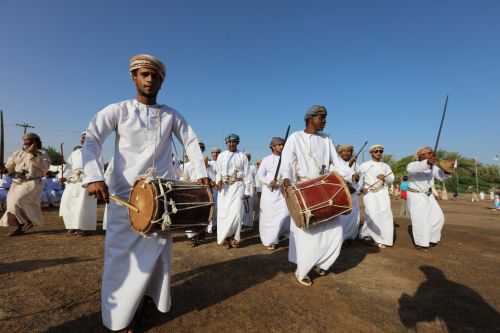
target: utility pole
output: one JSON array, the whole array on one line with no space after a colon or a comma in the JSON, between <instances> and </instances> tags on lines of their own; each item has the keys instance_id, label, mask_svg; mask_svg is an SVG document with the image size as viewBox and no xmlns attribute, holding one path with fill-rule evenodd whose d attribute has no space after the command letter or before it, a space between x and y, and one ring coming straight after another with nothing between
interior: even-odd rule
<instances>
[{"instance_id":1,"label":"utility pole","mask_svg":"<svg viewBox=\"0 0 500 333\"><path fill-rule=\"evenodd\" d=\"M26 134L28 128L35 128L35 127L28 123L25 122L21 124L16 124L16 126L24 128L24 130L23 134Z\"/></svg>"},{"instance_id":2,"label":"utility pole","mask_svg":"<svg viewBox=\"0 0 500 333\"><path fill-rule=\"evenodd\" d=\"M477 168L478 160L479 159L475 158L475 170L476 186L476 193L480 194L479 193L479 189L478 178L478 170Z\"/></svg>"}]
</instances>

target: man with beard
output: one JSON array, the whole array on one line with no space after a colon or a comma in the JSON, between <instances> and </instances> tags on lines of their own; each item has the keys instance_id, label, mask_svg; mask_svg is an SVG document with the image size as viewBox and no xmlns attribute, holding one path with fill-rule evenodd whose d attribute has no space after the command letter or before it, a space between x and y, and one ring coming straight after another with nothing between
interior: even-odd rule
<instances>
[{"instance_id":1,"label":"man with beard","mask_svg":"<svg viewBox=\"0 0 500 333\"><path fill-rule=\"evenodd\" d=\"M176 179L177 175L172 156L172 140L174 135L184 146L193 167L193 177L208 186L208 179L197 137L193 130L179 112L168 106L157 103L157 96L165 77L165 66L155 57L145 54L131 57L129 71L137 91L136 98L110 105L97 113L89 125L82 153L84 169L84 182L89 193L109 203L109 192L123 198L128 197L135 180L141 175L166 179ZM101 293L101 309L104 326L112 330L123 330L128 333L137 331L141 316L141 304L144 296L150 296L160 312L168 312L171 307L170 282L171 272L171 237L153 233L145 237L131 229L127 209L110 202L107 212L107 229L105 241L105 254ZM102 163L102 150L105 139L115 132L115 149L111 167L113 171L109 177L109 185L104 182L104 169Z\"/></svg>"},{"instance_id":2,"label":"man with beard","mask_svg":"<svg viewBox=\"0 0 500 333\"><path fill-rule=\"evenodd\" d=\"M267 156L262 160L257 173L257 177L262 187L262 191L260 208L259 227L260 238L263 244L270 250L274 250L278 244L280 236L287 234L290 229L290 218L285 199L281 190L282 188L281 179L274 179L279 160L285 143L284 139L277 137L273 137L270 144L272 154Z\"/></svg>"},{"instance_id":3,"label":"man with beard","mask_svg":"<svg viewBox=\"0 0 500 333\"><path fill-rule=\"evenodd\" d=\"M339 158L331 138L322 132L326 124L327 111L325 107L320 105L313 105L305 115L305 129L291 134L286 143L282 155L282 173L284 190L293 183L313 179L326 174L330 171L336 171L348 182L352 181L353 173L346 162ZM289 261L297 264L295 275L298 282L305 286L312 286L312 281L308 275L313 268L319 276L325 275L339 256L343 240L342 226L333 219L305 230L298 228L294 222L290 224L290 234Z\"/></svg>"},{"instance_id":4,"label":"man with beard","mask_svg":"<svg viewBox=\"0 0 500 333\"><path fill-rule=\"evenodd\" d=\"M394 180L394 175L389 165L382 161L384 149L382 145L378 144L372 146L369 151L372 157L371 161L364 162L359 168L361 185L364 193L363 201L365 208L365 220L360 232L360 238L371 238L379 248L384 248L393 245L394 237L394 227L392 210L388 187Z\"/></svg>"},{"instance_id":5,"label":"man with beard","mask_svg":"<svg viewBox=\"0 0 500 333\"><path fill-rule=\"evenodd\" d=\"M348 214L339 216L339 222L341 223L343 230L344 240L348 246L349 241L355 240L358 236L360 220L359 191L359 187L358 183L359 177L357 170L356 162L353 158L353 145L344 144L337 147L337 151L343 161L349 164L349 166L354 174L352 182L349 187L351 193L352 203L352 211Z\"/></svg>"},{"instance_id":6,"label":"man with beard","mask_svg":"<svg viewBox=\"0 0 500 333\"><path fill-rule=\"evenodd\" d=\"M23 149L15 152L11 155L4 167L5 171L13 176L12 184L9 190L7 197L6 211L0 221L0 226L11 226L16 228L8 236L15 236L22 235L34 225L42 225L44 221L40 205L41 195L43 188L42 179L49 169L50 163L48 155L42 150L42 143L40 137L34 133L28 133L23 136Z\"/></svg>"},{"instance_id":7,"label":"man with beard","mask_svg":"<svg viewBox=\"0 0 500 333\"><path fill-rule=\"evenodd\" d=\"M436 157L431 147L423 147L416 151L417 161L407 164L408 181L407 203L411 221L411 234L417 248L426 248L437 245L441 239L441 233L444 223L444 215L440 206L433 194L430 192L435 179L443 181L450 175L438 166Z\"/></svg>"},{"instance_id":8,"label":"man with beard","mask_svg":"<svg viewBox=\"0 0 500 333\"><path fill-rule=\"evenodd\" d=\"M248 176L248 160L244 153L238 151L237 147L240 141L239 135L231 134L225 138L227 149L218 156L216 181L219 192L217 206L217 244L223 245L227 248L235 247L239 247L240 239L240 234L245 212L244 201L248 196L247 178Z\"/></svg>"}]
</instances>

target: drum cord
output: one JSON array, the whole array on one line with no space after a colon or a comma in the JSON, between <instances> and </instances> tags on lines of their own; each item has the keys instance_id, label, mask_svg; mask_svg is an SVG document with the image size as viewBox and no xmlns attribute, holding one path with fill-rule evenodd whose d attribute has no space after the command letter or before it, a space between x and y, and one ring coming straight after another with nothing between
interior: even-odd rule
<instances>
[{"instance_id":1,"label":"drum cord","mask_svg":"<svg viewBox=\"0 0 500 333\"><path fill-rule=\"evenodd\" d=\"M341 185L340 187L328 200L324 201L312 206L305 209L300 209L300 213L303 213L306 217L306 221L307 221L306 225L309 225L309 219L313 216L312 212L314 211L334 205L334 201L333 200L338 194L342 189ZM318 186L318 183L298 189L294 189L299 195L303 205L306 207L305 198L303 197L302 190ZM319 184L329 185L335 187L340 186L336 184L327 183L322 179ZM338 205L338 207L352 209L352 207L346 206ZM344 213L340 213L328 219L334 218Z\"/></svg>"},{"instance_id":2,"label":"drum cord","mask_svg":"<svg viewBox=\"0 0 500 333\"><path fill-rule=\"evenodd\" d=\"M171 198L167 201L166 194L171 192L175 189L180 190L196 189L201 188L206 188L206 185L186 184L187 185L179 184L175 185L173 182L169 182L163 183L159 180L157 180L160 190L161 194L154 198L163 202L164 212L161 218L156 220L152 220L151 223L161 223L162 232L170 228L172 224L172 219L170 215L175 214L180 211L184 211L213 205L213 202L199 202L181 203L177 203ZM176 206L189 205L191 207L179 208ZM169 212L168 206L172 209Z\"/></svg>"}]
</instances>

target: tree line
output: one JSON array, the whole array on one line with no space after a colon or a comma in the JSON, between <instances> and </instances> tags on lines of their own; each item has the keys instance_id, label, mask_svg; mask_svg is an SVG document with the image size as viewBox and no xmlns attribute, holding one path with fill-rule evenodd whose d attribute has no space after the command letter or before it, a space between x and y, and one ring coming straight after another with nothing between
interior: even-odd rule
<instances>
[{"instance_id":1,"label":"tree line","mask_svg":"<svg viewBox=\"0 0 500 333\"><path fill-rule=\"evenodd\" d=\"M437 155L439 159L452 160L457 160L457 168L454 175L447 179L445 183L447 190L453 192L457 190L461 193L475 191L476 187L476 162L474 158L465 157L456 152L451 152L440 150ZM488 192L492 187L496 188L500 188L500 166L489 164L477 163L478 186L480 191ZM396 182L400 182L403 176L407 174L406 168L409 163L416 160L414 155L406 156L400 159L396 159L391 155L385 155L384 160L392 169L396 178ZM436 185L439 189L439 184Z\"/></svg>"},{"instance_id":2,"label":"tree line","mask_svg":"<svg viewBox=\"0 0 500 333\"><path fill-rule=\"evenodd\" d=\"M475 190L476 186L475 170L476 166L476 161L472 158L465 157L456 152L449 152L442 150L437 153L439 159L457 160L458 164L458 168L453 176L446 180L445 184L448 191L453 192L457 190L457 182L458 184L458 191L461 193ZM500 188L500 167L496 165L479 163L477 165L479 190L488 192L493 187ZM395 159L393 155L386 154L383 161L390 165L396 178L396 182L399 183L404 175L406 175L406 168L409 163L415 160L414 155L406 156L400 159ZM56 148L49 146L46 150L53 165L60 165L64 159Z\"/></svg>"}]
</instances>

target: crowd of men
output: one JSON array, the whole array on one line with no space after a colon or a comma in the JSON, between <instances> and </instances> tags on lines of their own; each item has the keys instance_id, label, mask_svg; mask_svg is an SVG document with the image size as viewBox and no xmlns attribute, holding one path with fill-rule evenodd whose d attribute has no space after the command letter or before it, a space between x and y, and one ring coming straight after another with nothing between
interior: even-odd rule
<instances>
[{"instance_id":1,"label":"crowd of men","mask_svg":"<svg viewBox=\"0 0 500 333\"><path fill-rule=\"evenodd\" d=\"M371 160L360 164L355 159L353 145L335 145L328 135L323 134L327 118L327 108L314 104L304 115L305 128L290 135L286 142L283 138L273 137L269 143L270 153L256 166L250 165L251 157L238 149L241 137L232 133L225 138L226 150L212 148L210 160L203 156L204 144L199 141L193 129L177 110L157 102L156 97L166 76L166 67L156 58L149 55L139 55L131 58L129 70L137 91L136 98L109 105L96 114L81 137L81 147L77 147L68 159L62 181L66 187L60 200L60 213L68 230L74 234L96 229L96 207L98 198L106 202L104 221L106 232L101 304L103 323L108 329L134 332L140 320L144 298L151 298L160 312L168 312L171 306L170 282L172 237L167 234L151 234L146 237L130 228L128 210L109 200L111 194L127 198L137 176L147 174L166 179L179 179L211 186L217 210L206 232L216 233L217 244L229 249L240 247L242 228L253 228L258 217L260 239L266 248L273 251L284 238L289 238L288 260L296 265L295 274L298 284L312 286L311 272L324 276L338 258L344 242L359 238L368 240L380 248L391 247L394 241L394 221L388 189L395 179L392 169L383 161L384 145L377 144L370 147ZM42 178L49 169L49 159L41 148L41 140L36 134L24 135L24 146L10 157L4 167L13 178L7 197L6 211L0 221L0 225L13 227L12 235L22 235L34 225L43 223L40 200L43 190ZM445 180L449 175L441 169L431 148L423 147L416 152L416 161L408 165L407 207L411 222L410 233L417 249L426 249L439 244L445 216L431 191L434 179ZM300 182L317 178L333 171L340 175L348 186L352 197L352 211L309 229L298 228L289 214L285 196L289 188ZM104 141L112 133L116 134L114 156L105 171L103 162L102 149ZM183 144L188 162L181 164L173 159L173 135ZM189 230L185 232L197 246L206 231ZM360 200L365 207L365 222L360 228Z\"/></svg>"}]
</instances>

